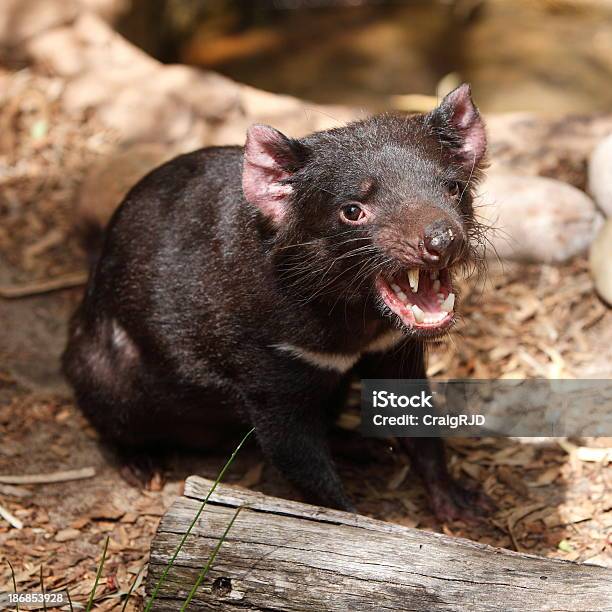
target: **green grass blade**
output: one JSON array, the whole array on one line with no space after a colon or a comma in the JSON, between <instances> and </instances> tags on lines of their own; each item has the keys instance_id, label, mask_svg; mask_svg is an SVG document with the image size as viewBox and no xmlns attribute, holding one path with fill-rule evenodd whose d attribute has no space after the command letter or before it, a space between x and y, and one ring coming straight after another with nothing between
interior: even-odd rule
<instances>
[{"instance_id":1,"label":"green grass blade","mask_svg":"<svg viewBox=\"0 0 612 612\"><path fill-rule=\"evenodd\" d=\"M9 565L11 572L12 579L14 591L17 595L17 587L15 574L14 569L10 561L7 558L7 562ZM19 612L19 604L20 603L16 602L16 612Z\"/></svg>"},{"instance_id":2,"label":"green grass blade","mask_svg":"<svg viewBox=\"0 0 612 612\"><path fill-rule=\"evenodd\" d=\"M90 612L93 607L95 592L97 588L103 569L106 557L109 541L109 537L107 537L105 543L100 563L97 571L95 580L88 602L86 609L86 612Z\"/></svg>"},{"instance_id":3,"label":"green grass blade","mask_svg":"<svg viewBox=\"0 0 612 612\"><path fill-rule=\"evenodd\" d=\"M121 612L125 612L127 605L131 595L134 588L137 583L143 569L143 567L141 567L138 572L133 581L126 595L126 598L122 607Z\"/></svg>"},{"instance_id":4,"label":"green grass blade","mask_svg":"<svg viewBox=\"0 0 612 612\"><path fill-rule=\"evenodd\" d=\"M255 431L253 427L243 438L221 470L186 532L182 538L156 584L152 594L145 608L144 612L150 612L153 603L157 596L160 589L177 557L185 543L187 538L201 515L209 499L226 472L232 463L235 457L251 434Z\"/></svg>"},{"instance_id":5,"label":"green grass blade","mask_svg":"<svg viewBox=\"0 0 612 612\"><path fill-rule=\"evenodd\" d=\"M238 507L231 520L227 526L224 532L210 556L206 565L200 573L187 598L181 608L180 612L184 612L201 584L208 573L220 549L235 521L239 513L242 509L242 506Z\"/></svg>"}]
</instances>

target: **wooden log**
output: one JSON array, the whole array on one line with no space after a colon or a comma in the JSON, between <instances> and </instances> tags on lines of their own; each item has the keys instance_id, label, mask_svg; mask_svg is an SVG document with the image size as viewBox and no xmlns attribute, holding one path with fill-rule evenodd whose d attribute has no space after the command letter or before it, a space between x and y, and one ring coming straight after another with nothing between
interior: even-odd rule
<instances>
[{"instance_id":1,"label":"wooden log","mask_svg":"<svg viewBox=\"0 0 612 612\"><path fill-rule=\"evenodd\" d=\"M612 610L612 571L605 568L511 552L466 540L408 528L365 517L267 496L239 488L219 485L176 559L154 603L153 610L178 610L238 507L243 506L208 575L192 601L190 610L336 611L390 610L441 611L597 611ZM213 483L194 476L187 479L184 496L176 500L162 519L152 544L147 584L148 597Z\"/></svg>"}]
</instances>

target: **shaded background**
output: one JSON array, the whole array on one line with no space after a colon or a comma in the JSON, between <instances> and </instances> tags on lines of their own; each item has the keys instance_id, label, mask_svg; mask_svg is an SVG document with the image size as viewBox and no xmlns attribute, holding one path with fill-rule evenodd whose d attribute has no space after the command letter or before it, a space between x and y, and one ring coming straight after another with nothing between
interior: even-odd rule
<instances>
[{"instance_id":1,"label":"shaded background","mask_svg":"<svg viewBox=\"0 0 612 612\"><path fill-rule=\"evenodd\" d=\"M259 0L221 0L206 2L199 0L131 0L118 23L119 31L163 62L181 62L212 69L244 83L274 92L290 94L322 103L342 103L376 109L392 108L398 104L391 96L414 93L435 95L442 80L450 75L450 82L469 81L481 108L486 112L529 110L548 112L609 110L612 104L612 3L608 0Z\"/></svg>"}]
</instances>

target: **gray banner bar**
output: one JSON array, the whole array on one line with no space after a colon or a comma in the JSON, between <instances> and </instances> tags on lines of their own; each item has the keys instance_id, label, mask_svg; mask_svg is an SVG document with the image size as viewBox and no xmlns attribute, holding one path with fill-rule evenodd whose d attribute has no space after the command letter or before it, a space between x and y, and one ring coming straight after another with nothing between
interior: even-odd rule
<instances>
[{"instance_id":1,"label":"gray banner bar","mask_svg":"<svg viewBox=\"0 0 612 612\"><path fill-rule=\"evenodd\" d=\"M444 381L364 379L362 387L362 412L361 433L369 437L500 436L538 437L545 436L612 436L612 380L448 380Z\"/></svg>"}]
</instances>

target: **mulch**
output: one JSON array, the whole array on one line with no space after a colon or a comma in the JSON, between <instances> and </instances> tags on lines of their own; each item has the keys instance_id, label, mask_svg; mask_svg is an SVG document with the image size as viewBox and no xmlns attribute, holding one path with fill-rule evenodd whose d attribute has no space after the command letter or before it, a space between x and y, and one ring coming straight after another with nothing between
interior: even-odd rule
<instances>
[{"instance_id":1,"label":"mulch","mask_svg":"<svg viewBox=\"0 0 612 612\"><path fill-rule=\"evenodd\" d=\"M76 409L59 377L51 387L13 367L32 331L25 325L0 342L0 505L21 529L0 518L0 592L12 588L11 562L19 590L39 590L41 570L46 590L68 589L74 602L85 603L91 590L106 538L110 539L102 579L96 591L96 610L120 609L130 586L137 581L127 609L141 609L149 546L160 517L181 491L183 479L192 472L213 478L229 454L219 449L204 457L177 455L167 457L163 477L155 476L146 489L131 488L121 477L114 457L99 445L96 435ZM455 476L484 488L499 508L489 519L477 525L455 522L439 525L428 510L422 486L414 479L407 460L390 441L357 438L349 410L335 439L340 471L360 511L396 523L462 536L493 545L547 556L612 566L612 438L526 440L491 438L450 440L450 467ZM553 378L610 377L612 349L612 314L595 295L584 258L560 267L493 263L485 280L472 279L463 284L463 319L450 340L430 350L429 375L440 378ZM0 275L1 286L22 287L83 272L84 257L72 227L75 194L86 167L113 148L113 136L100 131L93 116L64 118L57 102L62 83L25 72L0 75ZM60 352L66 320L79 295L80 288L0 303L15 320L34 312ZM226 480L276 495L297 497L250 443L236 460ZM90 467L95 475L83 479L49 484L11 484L1 477L46 474Z\"/></svg>"}]
</instances>

